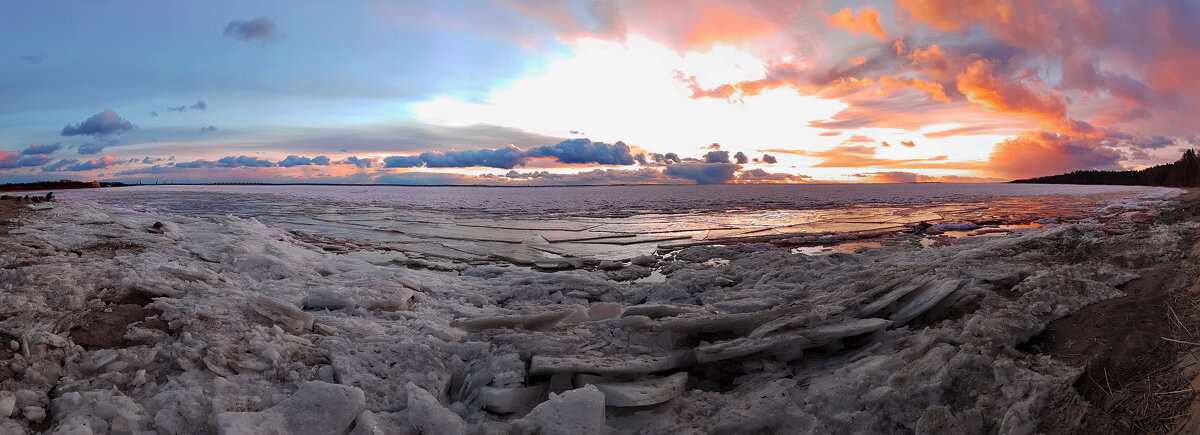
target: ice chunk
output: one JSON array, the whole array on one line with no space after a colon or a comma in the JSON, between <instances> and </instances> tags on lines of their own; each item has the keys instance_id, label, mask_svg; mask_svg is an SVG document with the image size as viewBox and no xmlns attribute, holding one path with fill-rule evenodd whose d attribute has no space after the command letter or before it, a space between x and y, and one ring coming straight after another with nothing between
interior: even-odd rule
<instances>
[{"instance_id":1,"label":"ice chunk","mask_svg":"<svg viewBox=\"0 0 1200 435\"><path fill-rule=\"evenodd\" d=\"M671 317L689 313L702 313L707 311L703 308L694 306L655 304L644 304L625 307L622 317L633 316L645 316L654 319L666 317Z\"/></svg>"},{"instance_id":2,"label":"ice chunk","mask_svg":"<svg viewBox=\"0 0 1200 435\"><path fill-rule=\"evenodd\" d=\"M667 355L635 355L623 356L619 355L566 357L534 356L531 360L530 374L537 375L560 373L586 373L611 376L628 375L637 375L657 372L685 366L692 364L694 360L690 351L677 351Z\"/></svg>"},{"instance_id":3,"label":"ice chunk","mask_svg":"<svg viewBox=\"0 0 1200 435\"><path fill-rule=\"evenodd\" d=\"M371 410L363 410L356 419L354 429L347 435L387 435L383 425Z\"/></svg>"},{"instance_id":4,"label":"ice chunk","mask_svg":"<svg viewBox=\"0 0 1200 435\"><path fill-rule=\"evenodd\" d=\"M588 310L588 316L589 320L602 320L613 319L621 317L624 308L619 304L611 303L593 303Z\"/></svg>"},{"instance_id":5,"label":"ice chunk","mask_svg":"<svg viewBox=\"0 0 1200 435\"><path fill-rule=\"evenodd\" d=\"M515 422L515 426L523 433L536 433L546 435L597 435L605 433L605 395L594 386L588 386L568 391L561 394L551 393L549 399L536 407L525 417Z\"/></svg>"},{"instance_id":6,"label":"ice chunk","mask_svg":"<svg viewBox=\"0 0 1200 435\"><path fill-rule=\"evenodd\" d=\"M885 308L901 298L930 282L932 278L927 277L923 278L919 278L915 281L897 285L885 286L881 289L888 292L870 303L861 307L858 312L860 316L869 316ZM872 294L879 290L873 290Z\"/></svg>"},{"instance_id":7,"label":"ice chunk","mask_svg":"<svg viewBox=\"0 0 1200 435\"><path fill-rule=\"evenodd\" d=\"M854 319L839 323L823 325L781 333L760 338L743 338L697 347L695 351L697 362L709 362L745 356L769 350L786 359L795 359L799 357L799 350L807 348L822 346L834 340L868 333L886 328L892 322L885 319L869 318L871 319Z\"/></svg>"},{"instance_id":8,"label":"ice chunk","mask_svg":"<svg viewBox=\"0 0 1200 435\"><path fill-rule=\"evenodd\" d=\"M251 309L273 321L275 323L294 333L306 331L312 328L314 320L314 316L310 313L304 312L292 305L272 298L260 295L251 299L250 304Z\"/></svg>"},{"instance_id":9,"label":"ice chunk","mask_svg":"<svg viewBox=\"0 0 1200 435\"><path fill-rule=\"evenodd\" d=\"M456 435L465 434L467 430L467 424L461 417L445 407L432 395L427 391L409 381L405 387L407 394L407 406L406 411L412 424L425 434L439 434Z\"/></svg>"},{"instance_id":10,"label":"ice chunk","mask_svg":"<svg viewBox=\"0 0 1200 435\"><path fill-rule=\"evenodd\" d=\"M319 381L308 381L301 384L299 389L286 399L266 410L259 412L225 412L216 415L217 433L223 435L288 434L320 435L345 432L365 406L364 393L357 388L345 385L331 384Z\"/></svg>"},{"instance_id":11,"label":"ice chunk","mask_svg":"<svg viewBox=\"0 0 1200 435\"><path fill-rule=\"evenodd\" d=\"M535 314L523 314L492 316L474 318L459 322L457 326L470 332L476 332L488 329L503 328L514 328L518 327L529 330L538 330L552 327L575 315L579 315L582 308L567 309Z\"/></svg>"},{"instance_id":12,"label":"ice chunk","mask_svg":"<svg viewBox=\"0 0 1200 435\"><path fill-rule=\"evenodd\" d=\"M14 393L10 391L0 391L0 419L5 419L12 415L16 408L16 397Z\"/></svg>"},{"instance_id":13,"label":"ice chunk","mask_svg":"<svg viewBox=\"0 0 1200 435\"><path fill-rule=\"evenodd\" d=\"M653 405L666 402L675 398L683 393L688 377L687 372L681 372L666 377L647 379L630 382L607 382L598 377L590 375L577 375L577 384L593 385L605 395L605 405L613 407L632 407Z\"/></svg>"},{"instance_id":14,"label":"ice chunk","mask_svg":"<svg viewBox=\"0 0 1200 435\"><path fill-rule=\"evenodd\" d=\"M510 413L517 412L534 404L546 393L546 385L499 388L495 387L483 387L480 391L480 400L486 410L501 413Z\"/></svg>"},{"instance_id":15,"label":"ice chunk","mask_svg":"<svg viewBox=\"0 0 1200 435\"><path fill-rule=\"evenodd\" d=\"M943 299L958 289L962 280L951 279L934 283L917 293L911 294L908 299L899 301L896 308L889 317L897 327L905 324L932 308Z\"/></svg>"}]
</instances>

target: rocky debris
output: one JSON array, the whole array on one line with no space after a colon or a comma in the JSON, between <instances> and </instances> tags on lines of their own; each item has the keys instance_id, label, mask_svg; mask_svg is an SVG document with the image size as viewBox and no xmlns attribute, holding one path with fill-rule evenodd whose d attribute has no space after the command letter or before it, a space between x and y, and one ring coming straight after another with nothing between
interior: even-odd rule
<instances>
[{"instance_id":1,"label":"rocky debris","mask_svg":"<svg viewBox=\"0 0 1200 435\"><path fill-rule=\"evenodd\" d=\"M651 378L628 382L619 382L605 381L602 377L586 375L577 375L576 385L592 385L605 395L605 406L618 407L636 407L656 405L675 399L684 392L688 376L684 371L672 375L660 378Z\"/></svg>"},{"instance_id":2,"label":"rocky debris","mask_svg":"<svg viewBox=\"0 0 1200 435\"><path fill-rule=\"evenodd\" d=\"M380 265L296 243L260 224L231 217L128 216L83 203L67 203L25 221L20 233L1 238L0 276L0 415L0 432L158 430L174 433L415 433L586 433L789 432L804 431L889 433L955 427L967 432L1024 429L1053 404L1047 394L1073 382L1079 370L1048 357L1033 357L1015 348L1056 320L1098 301L1119 296L1133 269L1184 256L1183 241L1200 233L1196 223L1128 225L1129 234L1108 236L1099 222L1069 224L923 249L912 243L898 243L854 254L796 255L768 244L689 247L655 263L658 280L616 284L601 270L578 269L548 273L517 267L475 264L452 273ZM92 315L122 315L111 329L120 341L92 343L72 330ZM131 247L117 255L95 255L95 247L114 235ZM156 222L172 222L179 230L147 231Z\"/></svg>"},{"instance_id":3,"label":"rocky debris","mask_svg":"<svg viewBox=\"0 0 1200 435\"><path fill-rule=\"evenodd\" d=\"M365 399L362 391L353 387L316 381L309 381L301 384L299 390L284 400L265 410L258 412L227 412L216 415L216 433L223 435L289 434L303 435L307 434L316 435L342 433L348 429L365 406Z\"/></svg>"},{"instance_id":4,"label":"rocky debris","mask_svg":"<svg viewBox=\"0 0 1200 435\"><path fill-rule=\"evenodd\" d=\"M522 433L533 433L549 435L597 435L605 433L605 395L595 386L591 385L559 394L551 393L548 400L537 406L527 415L513 423Z\"/></svg>"}]
</instances>

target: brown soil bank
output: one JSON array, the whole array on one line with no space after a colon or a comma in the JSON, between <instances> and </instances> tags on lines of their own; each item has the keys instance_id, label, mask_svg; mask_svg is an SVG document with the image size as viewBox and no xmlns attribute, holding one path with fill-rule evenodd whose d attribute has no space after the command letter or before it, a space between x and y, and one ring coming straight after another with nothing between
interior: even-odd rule
<instances>
[{"instance_id":1,"label":"brown soil bank","mask_svg":"<svg viewBox=\"0 0 1200 435\"><path fill-rule=\"evenodd\" d=\"M1046 330L1022 347L1027 351L1047 354L1084 370L1073 387L1078 397L1064 390L1043 414L1039 432L1090 434L1128 433L1200 433L1200 415L1191 416L1192 412L1200 411L1200 393L1188 384L1200 371L1200 360L1189 358L1191 352L1200 352L1200 280L1200 241L1188 239L1187 257L1177 261L1153 265L1138 271L1140 277L1120 287L1126 296L1094 304L1050 324ZM1200 191L1193 190L1160 215L1159 223L1200 221Z\"/></svg>"}]
</instances>

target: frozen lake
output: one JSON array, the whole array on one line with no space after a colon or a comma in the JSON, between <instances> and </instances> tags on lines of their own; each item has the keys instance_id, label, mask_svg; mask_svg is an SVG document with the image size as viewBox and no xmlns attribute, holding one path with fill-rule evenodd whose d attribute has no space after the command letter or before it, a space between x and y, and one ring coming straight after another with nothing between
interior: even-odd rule
<instances>
[{"instance_id":1,"label":"frozen lake","mask_svg":"<svg viewBox=\"0 0 1200 435\"><path fill-rule=\"evenodd\" d=\"M771 242L786 246L812 246L874 237L906 230L925 221L930 224L968 222L997 226L1028 223L1041 218L1081 219L1104 215L1099 209L1110 204L1154 200L1175 194L1175 189L1128 186L1095 186L1008 184L839 184L833 185L607 186L567 187L272 186L151 186L63 191L58 196L66 200L86 200L137 212L147 211L189 214L230 214L297 232L305 240L330 250L373 253L403 252L408 255L463 261L499 260L554 268L560 259L617 260L690 245L738 242Z\"/></svg>"}]
</instances>

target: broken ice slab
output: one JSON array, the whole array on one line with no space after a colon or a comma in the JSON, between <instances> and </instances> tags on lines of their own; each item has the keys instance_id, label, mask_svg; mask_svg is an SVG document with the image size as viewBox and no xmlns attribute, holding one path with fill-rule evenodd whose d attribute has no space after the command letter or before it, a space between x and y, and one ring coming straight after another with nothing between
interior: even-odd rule
<instances>
[{"instance_id":1,"label":"broken ice slab","mask_svg":"<svg viewBox=\"0 0 1200 435\"><path fill-rule=\"evenodd\" d=\"M600 435L606 432L604 407L605 403L605 395L592 385L558 394L551 393L549 399L536 407L527 415L513 424L519 433L525 434L536 433L541 434Z\"/></svg>"},{"instance_id":2,"label":"broken ice slab","mask_svg":"<svg viewBox=\"0 0 1200 435\"><path fill-rule=\"evenodd\" d=\"M582 307L577 307L533 314L518 314L478 317L457 322L455 326L471 332L477 332L488 329L505 328L515 328L519 327L528 330L538 330L552 327L575 316L586 320L586 310Z\"/></svg>"},{"instance_id":3,"label":"broken ice slab","mask_svg":"<svg viewBox=\"0 0 1200 435\"><path fill-rule=\"evenodd\" d=\"M690 305L647 304L630 306L625 307L622 317L635 316L645 316L654 319L666 317L672 317L690 313L704 313L709 312L702 307Z\"/></svg>"},{"instance_id":4,"label":"broken ice slab","mask_svg":"<svg viewBox=\"0 0 1200 435\"><path fill-rule=\"evenodd\" d=\"M955 279L941 281L924 287L920 291L914 292L897 302L897 306L889 317L898 328L932 308L945 298L958 289L962 281Z\"/></svg>"},{"instance_id":5,"label":"broken ice slab","mask_svg":"<svg viewBox=\"0 0 1200 435\"><path fill-rule=\"evenodd\" d=\"M697 362L709 362L741 357L766 351L770 351L778 357L787 360L799 358L801 349L820 347L839 339L861 335L881 330L892 324L892 321L886 319L871 318L867 319L854 319L839 323L822 325L780 333L759 338L751 338L745 337L698 347L694 350Z\"/></svg>"},{"instance_id":6,"label":"broken ice slab","mask_svg":"<svg viewBox=\"0 0 1200 435\"><path fill-rule=\"evenodd\" d=\"M314 320L314 316L310 313L305 312L290 304L265 296L260 295L251 299L249 304L251 309L267 318L276 324L291 332L296 333L306 331L312 328Z\"/></svg>"},{"instance_id":7,"label":"broken ice slab","mask_svg":"<svg viewBox=\"0 0 1200 435\"><path fill-rule=\"evenodd\" d=\"M885 293L858 309L859 316L869 316L885 308L901 298L929 283L933 278L928 276L923 278L919 277L915 280L906 282L907 278L900 278L868 291L868 294L872 296L879 293Z\"/></svg>"},{"instance_id":8,"label":"broken ice slab","mask_svg":"<svg viewBox=\"0 0 1200 435\"><path fill-rule=\"evenodd\" d=\"M672 400L684 392L688 377L686 371L664 377L645 379L628 382L615 382L607 381L598 376L581 374L576 376L576 384L581 386L592 385L604 394L606 406L617 407L634 407L655 405Z\"/></svg>"},{"instance_id":9,"label":"broken ice slab","mask_svg":"<svg viewBox=\"0 0 1200 435\"><path fill-rule=\"evenodd\" d=\"M492 412L505 413L514 413L532 406L546 394L546 384L539 385L502 388L498 387L482 387L479 398L484 408Z\"/></svg>"},{"instance_id":10,"label":"broken ice slab","mask_svg":"<svg viewBox=\"0 0 1200 435\"><path fill-rule=\"evenodd\" d=\"M532 231L547 231L551 230L568 231L582 231L592 229L597 226L597 223L550 219L544 220L521 220L499 219L460 219L453 220L457 225L463 226L510 229Z\"/></svg>"},{"instance_id":11,"label":"broken ice slab","mask_svg":"<svg viewBox=\"0 0 1200 435\"><path fill-rule=\"evenodd\" d=\"M365 395L359 388L316 381L308 381L301 384L296 392L281 402L261 412L224 412L216 415L217 434L224 435L284 434L317 435L345 432L365 406Z\"/></svg>"},{"instance_id":12,"label":"broken ice slab","mask_svg":"<svg viewBox=\"0 0 1200 435\"><path fill-rule=\"evenodd\" d=\"M692 365L695 361L692 351L683 350L673 352L667 355L615 355L559 357L537 355L531 358L530 375L545 375L559 373L583 373L607 376L642 375Z\"/></svg>"}]
</instances>

